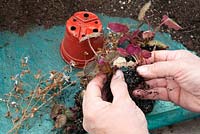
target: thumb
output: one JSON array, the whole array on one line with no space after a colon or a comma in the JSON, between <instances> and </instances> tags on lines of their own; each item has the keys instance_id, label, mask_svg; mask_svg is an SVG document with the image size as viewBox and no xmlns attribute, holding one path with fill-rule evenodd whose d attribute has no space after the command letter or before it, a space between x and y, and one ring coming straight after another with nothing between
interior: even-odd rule
<instances>
[{"instance_id":1,"label":"thumb","mask_svg":"<svg viewBox=\"0 0 200 134\"><path fill-rule=\"evenodd\" d=\"M156 62L152 64L140 66L137 69L138 73L144 77L147 78L151 78L168 77L175 77L176 73L180 70L181 65L180 64L182 63L177 63L177 61L165 61L161 62Z\"/></svg>"},{"instance_id":2,"label":"thumb","mask_svg":"<svg viewBox=\"0 0 200 134\"><path fill-rule=\"evenodd\" d=\"M111 81L111 86L110 84L111 88L111 91L114 97L113 101L120 100L118 99L130 98L128 91L127 85L124 78L123 72L119 70L118 69L115 75L114 75Z\"/></svg>"}]
</instances>

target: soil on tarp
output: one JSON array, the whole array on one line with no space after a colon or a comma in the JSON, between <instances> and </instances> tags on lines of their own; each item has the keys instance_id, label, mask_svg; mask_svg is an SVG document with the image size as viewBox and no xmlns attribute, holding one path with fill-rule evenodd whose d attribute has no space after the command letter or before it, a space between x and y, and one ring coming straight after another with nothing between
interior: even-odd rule
<instances>
[{"instance_id":1,"label":"soil on tarp","mask_svg":"<svg viewBox=\"0 0 200 134\"><path fill-rule=\"evenodd\" d=\"M26 32L29 28L35 25L41 25L47 28L56 25L65 24L66 21L74 12L83 10L101 13L111 16L128 17L136 19L141 8L148 0L109 0L75 0L77 1L69 0L0 0L0 31L7 30L13 31L22 34ZM183 30L177 31L170 30L166 28L163 28L162 31L169 32L175 40L182 42L188 49L196 51L200 56L200 11L200 0L174 0L152 0L152 5L146 16L149 18L149 23L154 26L159 23L163 15L167 15L173 19L179 24L183 27Z\"/></svg>"}]
</instances>

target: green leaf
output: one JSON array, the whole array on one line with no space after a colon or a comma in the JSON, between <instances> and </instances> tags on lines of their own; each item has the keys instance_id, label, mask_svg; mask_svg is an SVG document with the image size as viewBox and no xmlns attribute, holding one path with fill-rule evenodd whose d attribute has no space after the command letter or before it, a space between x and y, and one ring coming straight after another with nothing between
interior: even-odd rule
<instances>
[{"instance_id":1,"label":"green leaf","mask_svg":"<svg viewBox=\"0 0 200 134\"><path fill-rule=\"evenodd\" d=\"M97 60L93 60L93 61L87 63L85 67L84 68L84 74L87 76L94 76L98 73L99 73L98 65L96 61Z\"/></svg>"}]
</instances>

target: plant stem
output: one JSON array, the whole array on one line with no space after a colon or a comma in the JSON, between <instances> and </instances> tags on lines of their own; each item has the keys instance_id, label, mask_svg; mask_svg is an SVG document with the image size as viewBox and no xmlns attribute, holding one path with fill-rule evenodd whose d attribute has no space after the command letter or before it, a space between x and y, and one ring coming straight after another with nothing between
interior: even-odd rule
<instances>
[{"instance_id":1,"label":"plant stem","mask_svg":"<svg viewBox=\"0 0 200 134\"><path fill-rule=\"evenodd\" d=\"M7 132L8 133L12 133L15 129L17 132L23 122L27 119L26 116L26 114L23 114L23 115L20 120L16 123L12 129ZM55 96L51 96L47 101L41 104L41 105L37 107L37 111L41 108L46 104L52 100ZM69 87L75 83L72 83L63 88L58 92L62 93L61 92ZM32 102L32 98L34 97L32 97L29 103L27 109L26 107L25 113L27 112L29 105L30 107L30 102ZM31 113L30 112L27 116L28 117L30 117Z\"/></svg>"},{"instance_id":2,"label":"plant stem","mask_svg":"<svg viewBox=\"0 0 200 134\"><path fill-rule=\"evenodd\" d=\"M12 112L10 110L10 105L9 107L11 97L12 95L13 90L14 92L15 87L9 92L9 96L8 99L6 103L8 112ZM12 117L11 120L14 126L14 121Z\"/></svg>"},{"instance_id":3,"label":"plant stem","mask_svg":"<svg viewBox=\"0 0 200 134\"><path fill-rule=\"evenodd\" d=\"M140 21L137 25L137 30L141 29L139 28L143 26L143 24L145 23Z\"/></svg>"},{"instance_id":4,"label":"plant stem","mask_svg":"<svg viewBox=\"0 0 200 134\"><path fill-rule=\"evenodd\" d=\"M167 19L164 21L158 26L154 29L154 32L157 32L161 29L159 28L169 20Z\"/></svg>"},{"instance_id":5,"label":"plant stem","mask_svg":"<svg viewBox=\"0 0 200 134\"><path fill-rule=\"evenodd\" d=\"M89 38L88 37L88 42L91 49L96 56L98 56L98 55L92 46Z\"/></svg>"},{"instance_id":6,"label":"plant stem","mask_svg":"<svg viewBox=\"0 0 200 134\"><path fill-rule=\"evenodd\" d=\"M47 101L43 103L39 106L37 108L38 110L43 106L53 99L55 96L51 96ZM72 83L63 88L59 91L60 93L64 90L71 86L72 85L74 84Z\"/></svg>"}]
</instances>

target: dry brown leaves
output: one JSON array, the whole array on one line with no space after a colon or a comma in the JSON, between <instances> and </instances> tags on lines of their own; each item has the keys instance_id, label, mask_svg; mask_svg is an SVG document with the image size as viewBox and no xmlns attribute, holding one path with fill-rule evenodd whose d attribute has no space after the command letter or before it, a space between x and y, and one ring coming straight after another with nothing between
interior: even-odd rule
<instances>
[{"instance_id":1,"label":"dry brown leaves","mask_svg":"<svg viewBox=\"0 0 200 134\"><path fill-rule=\"evenodd\" d=\"M151 1L150 1L144 5L141 9L138 16L138 20L140 21L144 21L144 18L146 13L149 9L151 5Z\"/></svg>"},{"instance_id":2,"label":"dry brown leaves","mask_svg":"<svg viewBox=\"0 0 200 134\"><path fill-rule=\"evenodd\" d=\"M29 121L27 120L35 117L37 112L41 110L44 106L49 105L50 102L56 97L60 95L62 91L63 91L69 87L75 85L76 83L75 81L71 81L69 76L68 75L68 74L73 71L71 67L65 67L61 72L54 70L50 71L48 76L48 74L43 75L41 70L40 70L35 74L31 74L31 71L28 65L28 63L29 57L25 57L21 59L21 63L22 69L20 73L16 75L11 77L11 79L14 83L14 87L13 88L9 93L4 95L6 96L5 97L9 98L4 101L7 105L8 110L5 116L5 117L10 118L13 123L13 128L7 132L10 133L17 133L20 128L21 128L25 121ZM66 117L63 115L56 116L57 121L55 124L55 128L59 128L63 126L66 122ZM29 75L27 76L35 79L35 88L28 83L27 83L26 79L22 78L26 76L24 75Z\"/></svg>"}]
</instances>

